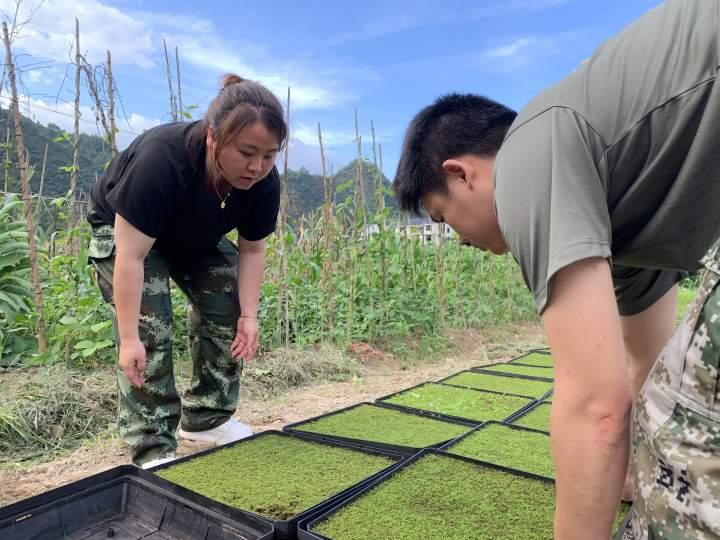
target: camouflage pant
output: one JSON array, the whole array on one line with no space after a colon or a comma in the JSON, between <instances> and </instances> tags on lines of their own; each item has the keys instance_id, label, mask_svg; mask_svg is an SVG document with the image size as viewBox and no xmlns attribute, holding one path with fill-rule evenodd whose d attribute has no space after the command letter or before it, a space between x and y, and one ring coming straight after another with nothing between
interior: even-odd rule
<instances>
[{"instance_id":1,"label":"camouflage pant","mask_svg":"<svg viewBox=\"0 0 720 540\"><path fill-rule=\"evenodd\" d=\"M639 540L652 539L683 539L704 540L720 538L720 379L719 375L720 348L720 244L717 244L704 260L707 270L695 302L658 359L636 402L633 422L634 434L633 449L635 464L635 501L632 519L623 538Z\"/></svg>"},{"instance_id":2,"label":"camouflage pant","mask_svg":"<svg viewBox=\"0 0 720 540\"><path fill-rule=\"evenodd\" d=\"M231 357L229 350L236 331L239 309L237 286L237 248L224 237L217 247L188 261L178 262L152 249L144 260L144 281L139 318L139 336L146 350L146 362L143 387L133 387L123 372L118 368L119 398L118 430L123 440L130 445L134 459L176 449L175 431L181 419L184 430L197 431L211 429L225 422L236 410L242 364ZM176 389L173 372L172 348L173 328L169 278L171 278L190 300L189 331L193 369L191 383L181 400ZM89 251L103 297L114 309L113 292L113 275L115 259L112 226L93 227Z\"/></svg>"}]
</instances>

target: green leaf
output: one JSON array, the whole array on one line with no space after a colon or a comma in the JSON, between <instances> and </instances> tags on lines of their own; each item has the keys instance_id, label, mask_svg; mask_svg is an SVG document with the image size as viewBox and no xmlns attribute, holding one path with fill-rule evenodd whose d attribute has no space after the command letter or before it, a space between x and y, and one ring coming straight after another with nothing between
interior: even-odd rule
<instances>
[{"instance_id":1,"label":"green leaf","mask_svg":"<svg viewBox=\"0 0 720 540\"><path fill-rule=\"evenodd\" d=\"M95 344L95 342L88 340L84 340L75 344L73 348L77 350L81 350L90 348L94 348Z\"/></svg>"}]
</instances>

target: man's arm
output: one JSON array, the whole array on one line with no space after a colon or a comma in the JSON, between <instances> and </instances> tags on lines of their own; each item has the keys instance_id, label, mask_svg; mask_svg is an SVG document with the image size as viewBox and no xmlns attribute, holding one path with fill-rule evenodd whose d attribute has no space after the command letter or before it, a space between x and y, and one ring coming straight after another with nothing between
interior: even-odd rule
<instances>
[{"instance_id":1,"label":"man's arm","mask_svg":"<svg viewBox=\"0 0 720 540\"><path fill-rule=\"evenodd\" d=\"M555 539L560 540L583 538L589 540L607 540L610 535L624 480L629 450L629 416L632 400L621 326L609 266L604 258L590 258L573 263L556 273L550 298L542 316L554 360L555 372L555 387L551 417L552 446L556 469L557 501L555 524Z\"/></svg>"}]
</instances>

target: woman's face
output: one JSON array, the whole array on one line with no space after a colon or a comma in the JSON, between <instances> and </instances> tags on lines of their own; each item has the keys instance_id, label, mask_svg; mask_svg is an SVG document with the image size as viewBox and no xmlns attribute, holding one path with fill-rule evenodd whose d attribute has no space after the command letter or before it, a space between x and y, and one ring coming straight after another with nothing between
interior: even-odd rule
<instances>
[{"instance_id":1,"label":"woman's face","mask_svg":"<svg viewBox=\"0 0 720 540\"><path fill-rule=\"evenodd\" d=\"M236 189L247 190L270 173L279 151L279 143L273 134L260 122L255 122L242 129L239 134L219 151L218 158L219 165L224 179ZM208 148L214 148L213 131L211 127L208 133Z\"/></svg>"}]
</instances>

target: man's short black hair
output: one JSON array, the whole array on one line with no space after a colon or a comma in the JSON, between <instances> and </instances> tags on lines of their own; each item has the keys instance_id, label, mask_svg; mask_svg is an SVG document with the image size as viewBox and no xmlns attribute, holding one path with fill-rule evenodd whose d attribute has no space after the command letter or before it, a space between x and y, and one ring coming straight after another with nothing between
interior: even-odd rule
<instances>
[{"instance_id":1,"label":"man's short black hair","mask_svg":"<svg viewBox=\"0 0 720 540\"><path fill-rule=\"evenodd\" d=\"M494 101L478 95L453 93L440 97L431 105L423 109L415 116L407 130L394 184L394 188L401 208L405 211L410 211L421 214L420 199L425 195L432 192L447 193L446 177L441 165L445 160L465 154L492 157L496 155L509 128L516 116L514 111Z\"/></svg>"}]
</instances>

